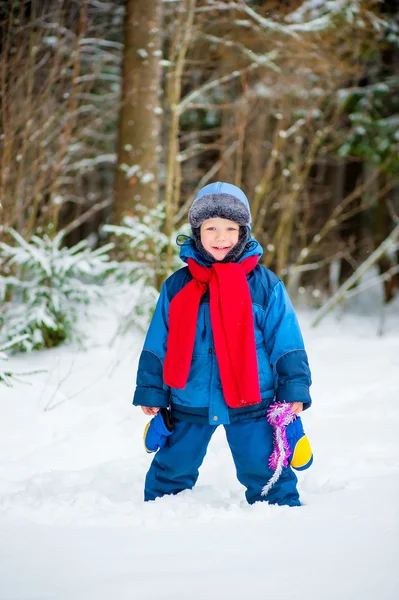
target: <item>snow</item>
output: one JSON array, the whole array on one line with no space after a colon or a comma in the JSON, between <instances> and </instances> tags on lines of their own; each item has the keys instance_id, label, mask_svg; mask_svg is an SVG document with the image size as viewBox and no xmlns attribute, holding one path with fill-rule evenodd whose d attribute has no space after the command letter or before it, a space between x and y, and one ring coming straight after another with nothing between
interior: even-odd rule
<instances>
[{"instance_id":1,"label":"snow","mask_svg":"<svg viewBox=\"0 0 399 600\"><path fill-rule=\"evenodd\" d=\"M84 349L73 345L12 358L8 362L20 371L47 368L47 372L29 377L30 385L16 383L13 388L0 386L0 600L77 599L193 600L252 597L282 600L293 597L314 600L397 599L399 584L397 563L399 472L399 304L393 305L387 311L384 336L377 336L378 317L363 306L362 313L338 312L325 318L317 329L310 329L313 311L298 311L315 379L312 388L314 406L302 417L316 458L310 470L299 474L299 487L304 506L295 509L258 504L247 506L243 488L237 481L222 427L213 438L195 489L145 505L142 500L143 479L151 459L142 448L142 432L148 417L130 405L143 334L136 330L123 338L113 335L126 308L116 299L111 312L98 308L84 325L91 338Z\"/></svg>"},{"instance_id":2,"label":"snow","mask_svg":"<svg viewBox=\"0 0 399 600\"><path fill-rule=\"evenodd\" d=\"M297 23L304 24L306 28L308 24L312 25L327 16L342 13L347 13L358 12L357 2L352 0L335 0L331 1L321 0L305 0L298 9L288 15L285 20L291 23Z\"/></svg>"},{"instance_id":3,"label":"snow","mask_svg":"<svg viewBox=\"0 0 399 600\"><path fill-rule=\"evenodd\" d=\"M154 174L149 172L146 172L142 174L140 178L140 182L143 184L146 184L152 182L155 178Z\"/></svg>"}]
</instances>

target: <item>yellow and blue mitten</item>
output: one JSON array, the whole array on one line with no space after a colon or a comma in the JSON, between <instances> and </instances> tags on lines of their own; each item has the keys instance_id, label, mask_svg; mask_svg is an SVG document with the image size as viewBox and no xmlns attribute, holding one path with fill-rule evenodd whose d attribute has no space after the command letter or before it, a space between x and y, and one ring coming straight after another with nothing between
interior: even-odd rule
<instances>
[{"instance_id":1,"label":"yellow and blue mitten","mask_svg":"<svg viewBox=\"0 0 399 600\"><path fill-rule=\"evenodd\" d=\"M159 449L163 448L166 444L168 436L170 436L174 428L172 416L170 410L162 407L158 412L156 416L152 418L146 426L143 435L144 445L146 452L151 453L155 452Z\"/></svg>"},{"instance_id":2,"label":"yellow and blue mitten","mask_svg":"<svg viewBox=\"0 0 399 600\"><path fill-rule=\"evenodd\" d=\"M292 453L289 458L290 466L296 470L300 471L309 468L313 461L313 454L308 437L305 434L301 419L298 415L293 421L286 426L286 435L289 447Z\"/></svg>"}]
</instances>

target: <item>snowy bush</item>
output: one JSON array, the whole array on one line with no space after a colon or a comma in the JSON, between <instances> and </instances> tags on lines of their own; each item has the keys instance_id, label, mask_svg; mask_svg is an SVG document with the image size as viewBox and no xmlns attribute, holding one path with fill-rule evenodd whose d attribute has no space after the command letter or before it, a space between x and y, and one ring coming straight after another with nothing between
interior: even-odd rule
<instances>
[{"instance_id":1,"label":"snowy bush","mask_svg":"<svg viewBox=\"0 0 399 600\"><path fill-rule=\"evenodd\" d=\"M5 362L8 361L8 355L4 352L10 349L21 344L28 336L24 335L25 336L20 336L1 346L0 347L0 383L4 383L6 386L11 387L14 381L20 381L20 377L34 374L44 372L44 370L22 371L15 371L6 365Z\"/></svg>"},{"instance_id":2,"label":"snowy bush","mask_svg":"<svg viewBox=\"0 0 399 600\"><path fill-rule=\"evenodd\" d=\"M120 262L118 272L118 279L128 281L135 286L135 292L133 296L131 310L125 321L123 329L126 330L126 323L137 325L142 328L146 328L153 312L158 295L159 282L162 276L168 276L183 265L179 257L179 247L172 241L173 255L172 267L170 273L164 273L163 268L166 250L170 242L168 236L161 231L164 219L164 208L159 205L142 218L134 217L125 217L124 221L122 226L106 225L103 230L125 240L132 260ZM139 288L140 293L136 293Z\"/></svg>"},{"instance_id":3,"label":"snowy bush","mask_svg":"<svg viewBox=\"0 0 399 600\"><path fill-rule=\"evenodd\" d=\"M108 251L114 246L110 244L93 251L85 239L71 248L62 247L63 235L59 234L52 239L47 236L41 238L34 236L28 244L15 230L8 230L17 244L13 247L5 243L0 243L0 260L3 264L3 270L6 274L0 276L0 297L2 304L0 319L0 339L4 341L23 336L18 345L18 349L26 351L56 346L73 336L80 306L87 305L93 300L103 296L103 288L99 284L107 275L116 270L116 263L110 261Z\"/></svg>"}]
</instances>

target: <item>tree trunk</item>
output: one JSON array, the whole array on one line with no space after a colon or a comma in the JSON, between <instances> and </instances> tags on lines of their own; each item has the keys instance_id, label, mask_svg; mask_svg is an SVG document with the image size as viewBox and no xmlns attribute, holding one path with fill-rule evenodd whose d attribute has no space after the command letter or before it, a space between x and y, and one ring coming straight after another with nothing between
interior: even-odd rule
<instances>
[{"instance_id":1,"label":"tree trunk","mask_svg":"<svg viewBox=\"0 0 399 600\"><path fill-rule=\"evenodd\" d=\"M127 215L142 216L157 205L159 188L160 120L161 111L160 102L161 64L161 0L126 0L124 27L124 50L122 66L121 99L117 152L118 156L114 190L114 201L112 219L114 223L118 223Z\"/></svg>"}]
</instances>

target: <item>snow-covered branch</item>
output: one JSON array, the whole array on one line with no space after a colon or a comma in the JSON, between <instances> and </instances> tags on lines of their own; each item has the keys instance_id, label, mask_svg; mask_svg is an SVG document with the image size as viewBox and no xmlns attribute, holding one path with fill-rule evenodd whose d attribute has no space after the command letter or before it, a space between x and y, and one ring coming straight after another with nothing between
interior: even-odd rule
<instances>
[{"instance_id":1,"label":"snow-covered branch","mask_svg":"<svg viewBox=\"0 0 399 600\"><path fill-rule=\"evenodd\" d=\"M256 63L260 66L267 66L275 72L278 73L282 70L274 63L275 59L279 56L279 52L277 50L273 50L265 54L257 54L243 44L208 34L199 33L198 37L208 41L214 44L222 45L225 47L236 49L252 63Z\"/></svg>"},{"instance_id":2,"label":"snow-covered branch","mask_svg":"<svg viewBox=\"0 0 399 600\"><path fill-rule=\"evenodd\" d=\"M180 115L189 107L192 101L202 96L211 90L215 88L231 81L239 77L244 74L247 74L260 67L255 63L241 69L220 77L209 82L205 84L194 90L182 99L178 105L178 110Z\"/></svg>"},{"instance_id":3,"label":"snow-covered branch","mask_svg":"<svg viewBox=\"0 0 399 600\"><path fill-rule=\"evenodd\" d=\"M340 287L337 291L318 311L312 325L313 327L317 326L326 315L345 298L345 296L349 289L355 285L370 268L374 266L377 262L392 246L399 238L399 223L384 241L380 245L356 270Z\"/></svg>"}]
</instances>

